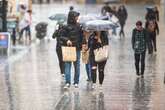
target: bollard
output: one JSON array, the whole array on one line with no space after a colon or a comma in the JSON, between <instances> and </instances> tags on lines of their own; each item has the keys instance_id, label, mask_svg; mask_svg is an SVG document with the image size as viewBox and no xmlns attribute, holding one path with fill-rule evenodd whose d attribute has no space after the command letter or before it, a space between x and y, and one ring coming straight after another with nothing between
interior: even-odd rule
<instances>
[{"instance_id":1,"label":"bollard","mask_svg":"<svg viewBox=\"0 0 165 110\"><path fill-rule=\"evenodd\" d=\"M164 85L165 83L165 72L164 74Z\"/></svg>"}]
</instances>

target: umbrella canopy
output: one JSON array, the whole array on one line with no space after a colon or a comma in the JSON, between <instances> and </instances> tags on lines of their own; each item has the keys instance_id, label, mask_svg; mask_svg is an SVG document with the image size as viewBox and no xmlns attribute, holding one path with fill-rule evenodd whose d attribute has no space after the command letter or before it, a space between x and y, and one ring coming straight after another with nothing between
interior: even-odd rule
<instances>
[{"instance_id":1,"label":"umbrella canopy","mask_svg":"<svg viewBox=\"0 0 165 110\"><path fill-rule=\"evenodd\" d=\"M106 31L112 29L114 27L118 27L116 24L110 21L104 20L92 20L94 21L89 21L84 24L83 29L86 30L99 31Z\"/></svg>"},{"instance_id":2,"label":"umbrella canopy","mask_svg":"<svg viewBox=\"0 0 165 110\"><path fill-rule=\"evenodd\" d=\"M67 20L67 15L65 14L60 13L53 15L49 17L50 20L54 20L58 22L63 23Z\"/></svg>"},{"instance_id":3,"label":"umbrella canopy","mask_svg":"<svg viewBox=\"0 0 165 110\"><path fill-rule=\"evenodd\" d=\"M94 16L86 15L82 15L84 16L79 16L78 22L81 24L84 24L89 21L95 20L98 19Z\"/></svg>"}]
</instances>

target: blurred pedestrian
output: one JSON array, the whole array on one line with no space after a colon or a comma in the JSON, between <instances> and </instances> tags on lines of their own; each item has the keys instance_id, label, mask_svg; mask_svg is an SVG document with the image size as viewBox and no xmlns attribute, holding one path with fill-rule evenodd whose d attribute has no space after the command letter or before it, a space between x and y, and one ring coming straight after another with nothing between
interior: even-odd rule
<instances>
[{"instance_id":1,"label":"blurred pedestrian","mask_svg":"<svg viewBox=\"0 0 165 110\"><path fill-rule=\"evenodd\" d=\"M74 74L74 84L75 88L78 88L80 73L80 58L82 42L83 36L83 32L80 26L77 22L78 18L80 14L78 12L74 11L70 11L68 15L68 19L67 24L65 31L66 34L62 37L63 42L64 40L65 46L72 46L76 48L77 58L75 62L73 62L74 64L75 73ZM64 73L65 74L66 84L64 88L66 89L70 87L71 81L71 68L72 62L65 62L65 66Z\"/></svg>"},{"instance_id":2,"label":"blurred pedestrian","mask_svg":"<svg viewBox=\"0 0 165 110\"><path fill-rule=\"evenodd\" d=\"M157 51L156 41L156 37L159 33L159 27L156 21L157 20L150 20L146 22L145 27L148 33L150 41L150 49L149 53L152 54L153 50L153 47L155 52Z\"/></svg>"},{"instance_id":3,"label":"blurred pedestrian","mask_svg":"<svg viewBox=\"0 0 165 110\"><path fill-rule=\"evenodd\" d=\"M118 17L121 28L120 32L119 36L120 34L120 38L123 34L123 37L125 37L124 28L128 15L127 11L124 5L121 5L118 10L117 14L117 18Z\"/></svg>"},{"instance_id":4,"label":"blurred pedestrian","mask_svg":"<svg viewBox=\"0 0 165 110\"><path fill-rule=\"evenodd\" d=\"M101 14L104 16L106 16L106 13L110 13L111 11L111 7L110 7L108 2L106 2L102 8L101 10Z\"/></svg>"},{"instance_id":5,"label":"blurred pedestrian","mask_svg":"<svg viewBox=\"0 0 165 110\"><path fill-rule=\"evenodd\" d=\"M117 7L116 6L112 6L112 8L110 12L112 14L117 17Z\"/></svg>"},{"instance_id":6,"label":"blurred pedestrian","mask_svg":"<svg viewBox=\"0 0 165 110\"><path fill-rule=\"evenodd\" d=\"M62 48L63 43L60 38L62 37L64 29L64 26L61 24L57 24L59 25L58 29L54 32L52 38L54 38L55 39L56 37L56 51L58 58L60 70L61 75L64 77L64 63L62 57L62 51L61 46Z\"/></svg>"},{"instance_id":7,"label":"blurred pedestrian","mask_svg":"<svg viewBox=\"0 0 165 110\"><path fill-rule=\"evenodd\" d=\"M146 49L148 46L148 38L146 30L142 27L142 23L141 21L137 21L136 23L136 27L137 28L133 29L132 34L132 47L134 51L135 63L136 71L136 75L138 76L142 75L140 76L143 77L145 69L145 61ZM139 63L141 63L141 71L139 71Z\"/></svg>"},{"instance_id":8,"label":"blurred pedestrian","mask_svg":"<svg viewBox=\"0 0 165 110\"><path fill-rule=\"evenodd\" d=\"M30 28L32 20L31 15L31 10L28 10L25 14L24 12L23 18L20 20L19 27L20 32L19 39L20 42L24 33L25 30L26 33L26 40L28 35L29 37L29 41L31 41L31 29Z\"/></svg>"},{"instance_id":9,"label":"blurred pedestrian","mask_svg":"<svg viewBox=\"0 0 165 110\"><path fill-rule=\"evenodd\" d=\"M12 42L14 46L16 43L16 28L13 28L11 36L12 36Z\"/></svg>"},{"instance_id":10,"label":"blurred pedestrian","mask_svg":"<svg viewBox=\"0 0 165 110\"><path fill-rule=\"evenodd\" d=\"M107 60L106 58L104 61L96 62L95 57L94 51L97 49L102 48L105 46L108 46L109 42L107 32L103 31L99 32L94 32L89 38L88 45L90 46L88 46L90 50L89 57L90 62L91 66L91 76L93 84L92 88L95 89L96 87L97 73L97 69L99 73L98 77L99 75L99 80L100 88L101 90L104 79L104 71Z\"/></svg>"}]
</instances>

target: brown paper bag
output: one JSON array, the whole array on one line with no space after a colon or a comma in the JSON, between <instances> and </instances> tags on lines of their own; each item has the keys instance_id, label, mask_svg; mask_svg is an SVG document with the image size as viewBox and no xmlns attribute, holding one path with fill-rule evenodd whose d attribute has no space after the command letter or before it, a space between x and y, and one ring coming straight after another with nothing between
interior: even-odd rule
<instances>
[{"instance_id":1,"label":"brown paper bag","mask_svg":"<svg viewBox=\"0 0 165 110\"><path fill-rule=\"evenodd\" d=\"M89 50L85 51L82 51L82 62L86 64L88 64L89 60Z\"/></svg>"},{"instance_id":2,"label":"brown paper bag","mask_svg":"<svg viewBox=\"0 0 165 110\"><path fill-rule=\"evenodd\" d=\"M76 51L76 47L72 47L62 46L62 51L63 61L66 62L75 62L77 59Z\"/></svg>"}]
</instances>

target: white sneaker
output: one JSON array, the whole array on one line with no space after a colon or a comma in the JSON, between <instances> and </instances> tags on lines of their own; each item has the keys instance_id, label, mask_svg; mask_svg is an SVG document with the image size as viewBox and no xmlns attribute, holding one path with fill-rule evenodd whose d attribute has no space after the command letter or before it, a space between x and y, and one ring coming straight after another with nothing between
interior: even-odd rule
<instances>
[{"instance_id":1,"label":"white sneaker","mask_svg":"<svg viewBox=\"0 0 165 110\"><path fill-rule=\"evenodd\" d=\"M70 86L69 82L68 84L67 82L66 85L65 84L64 89L68 89Z\"/></svg>"},{"instance_id":2,"label":"white sneaker","mask_svg":"<svg viewBox=\"0 0 165 110\"><path fill-rule=\"evenodd\" d=\"M61 74L63 78L64 76L65 78L65 74Z\"/></svg>"},{"instance_id":3,"label":"white sneaker","mask_svg":"<svg viewBox=\"0 0 165 110\"><path fill-rule=\"evenodd\" d=\"M75 88L78 88L78 84L74 84Z\"/></svg>"},{"instance_id":4,"label":"white sneaker","mask_svg":"<svg viewBox=\"0 0 165 110\"><path fill-rule=\"evenodd\" d=\"M96 84L95 83L92 85L92 89L96 89Z\"/></svg>"}]
</instances>

